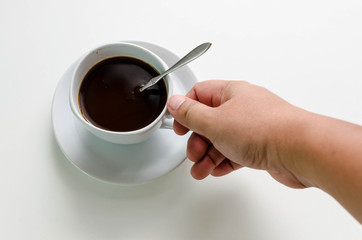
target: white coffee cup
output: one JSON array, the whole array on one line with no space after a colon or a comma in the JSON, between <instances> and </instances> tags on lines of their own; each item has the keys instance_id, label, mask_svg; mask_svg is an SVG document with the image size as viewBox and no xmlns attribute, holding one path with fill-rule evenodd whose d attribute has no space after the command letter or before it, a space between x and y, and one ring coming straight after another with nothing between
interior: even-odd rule
<instances>
[{"instance_id":1,"label":"white coffee cup","mask_svg":"<svg viewBox=\"0 0 362 240\"><path fill-rule=\"evenodd\" d=\"M82 82L85 76L92 67L98 63L106 59L116 57L130 57L135 58L147 63L160 73L164 72L167 68L167 66L161 58L154 53L145 48L132 43L120 42L116 42L114 43L104 44L88 52L81 58L76 66L71 80L70 89L70 96L69 100L72 111L75 117L85 128L98 137L109 142L121 144L130 144L142 142L152 136L152 134L160 128L172 128L172 121L169 120L166 104L161 112L155 120L148 125L140 129L122 132L106 130L96 126L91 123L84 118L79 107L79 90ZM172 81L169 76L164 77L167 91L167 100L172 94L173 87L172 85Z\"/></svg>"}]
</instances>

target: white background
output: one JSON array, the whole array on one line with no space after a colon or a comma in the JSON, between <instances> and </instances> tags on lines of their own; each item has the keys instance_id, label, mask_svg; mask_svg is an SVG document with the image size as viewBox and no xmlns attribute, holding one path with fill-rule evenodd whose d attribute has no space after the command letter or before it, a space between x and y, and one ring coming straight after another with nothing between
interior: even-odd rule
<instances>
[{"instance_id":1,"label":"white background","mask_svg":"<svg viewBox=\"0 0 362 240\"><path fill-rule=\"evenodd\" d=\"M126 187L105 184L86 176L69 163L60 150L52 133L51 114L52 97L60 77L70 64L86 51L102 43L120 40L136 40L152 42L164 47L181 56L200 43L209 41L214 44L207 54L189 65L199 79L242 79L266 87L290 102L311 111L362 124L362 1L337 1L289 1L243 1L239 0L209 1L186 0L180 1L145 1L129 0L79 1L1 0L0 5L0 174L0 239L362 239L362 227L334 199L317 189L295 190L280 185L265 173L245 168L221 178L210 177L202 181L193 180L189 174L191 164L187 161L171 173L152 182L140 186Z\"/></svg>"}]
</instances>

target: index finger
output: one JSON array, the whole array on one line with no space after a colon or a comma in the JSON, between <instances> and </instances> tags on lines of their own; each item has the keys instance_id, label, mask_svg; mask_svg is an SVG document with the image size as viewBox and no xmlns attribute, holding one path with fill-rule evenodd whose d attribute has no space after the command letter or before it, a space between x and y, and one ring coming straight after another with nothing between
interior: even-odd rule
<instances>
[{"instance_id":1,"label":"index finger","mask_svg":"<svg viewBox=\"0 0 362 240\"><path fill-rule=\"evenodd\" d=\"M186 95L188 97L192 99L200 102L211 107L216 107L222 104L223 100L223 93L226 87L229 83L231 81L219 80L207 80L209 81L204 81L196 83L194 86Z\"/></svg>"},{"instance_id":2,"label":"index finger","mask_svg":"<svg viewBox=\"0 0 362 240\"><path fill-rule=\"evenodd\" d=\"M185 95L192 99L200 102L211 107L216 107L220 105L224 101L223 94L224 90L229 83L229 81L221 80L207 80L209 81L204 81L196 83L192 89ZM179 135L184 135L190 130L175 120L173 126L175 133Z\"/></svg>"}]
</instances>

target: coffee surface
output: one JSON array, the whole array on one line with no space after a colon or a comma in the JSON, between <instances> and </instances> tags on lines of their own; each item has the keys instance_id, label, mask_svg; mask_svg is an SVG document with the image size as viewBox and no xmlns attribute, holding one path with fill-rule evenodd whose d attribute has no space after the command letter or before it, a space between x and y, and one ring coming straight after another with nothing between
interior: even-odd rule
<instances>
[{"instance_id":1,"label":"coffee surface","mask_svg":"<svg viewBox=\"0 0 362 240\"><path fill-rule=\"evenodd\" d=\"M131 131L143 128L152 122L157 118L164 108L167 100L167 89L164 81L160 81L156 84L141 93L137 89L146 83L153 77L160 75L157 71L149 65L137 59L126 57L115 57L102 61L91 68L84 78L79 91L79 104L82 114L86 120L96 126L107 130L116 131Z\"/></svg>"}]
</instances>

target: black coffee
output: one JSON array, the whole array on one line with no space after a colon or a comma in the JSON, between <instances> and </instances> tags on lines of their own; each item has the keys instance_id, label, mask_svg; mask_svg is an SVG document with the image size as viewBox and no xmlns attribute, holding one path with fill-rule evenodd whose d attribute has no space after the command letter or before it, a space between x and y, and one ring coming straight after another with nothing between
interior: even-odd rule
<instances>
[{"instance_id":1,"label":"black coffee","mask_svg":"<svg viewBox=\"0 0 362 240\"><path fill-rule=\"evenodd\" d=\"M160 81L153 86L143 91L142 93L138 91L139 87L147 83L153 77L160 75L153 67L137 59L126 57L115 57L102 61L91 68L84 78L79 91L79 104L82 114L86 120L96 126L107 130L116 131L130 131L140 129L146 126L156 119L162 111L165 106L167 99L167 89L164 81Z\"/></svg>"}]
</instances>

